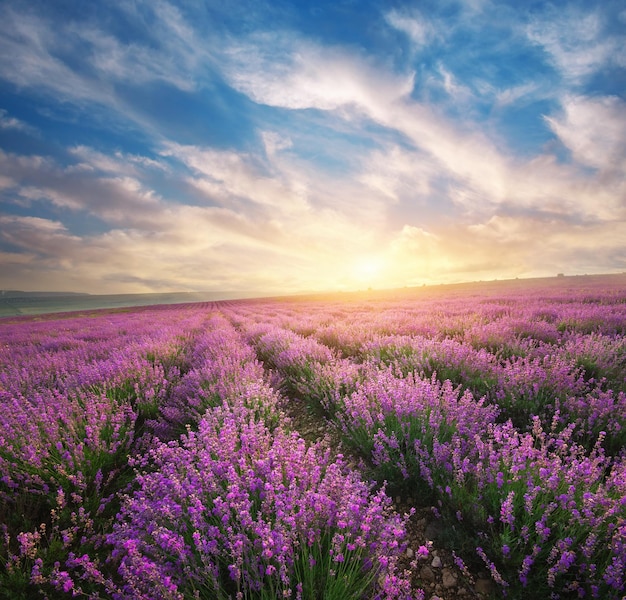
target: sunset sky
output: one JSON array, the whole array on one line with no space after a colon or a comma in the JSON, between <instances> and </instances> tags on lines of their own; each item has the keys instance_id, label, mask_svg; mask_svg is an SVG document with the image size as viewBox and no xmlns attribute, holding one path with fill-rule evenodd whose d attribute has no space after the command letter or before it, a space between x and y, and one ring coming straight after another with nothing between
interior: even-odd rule
<instances>
[{"instance_id":1,"label":"sunset sky","mask_svg":"<svg viewBox=\"0 0 626 600\"><path fill-rule=\"evenodd\" d=\"M394 287L503 278L626 271L626 9L622 0L539 1L207 0L199 1L131 0L0 0L0 289L119 293L181 291L259 291L266 293Z\"/></svg>"}]
</instances>

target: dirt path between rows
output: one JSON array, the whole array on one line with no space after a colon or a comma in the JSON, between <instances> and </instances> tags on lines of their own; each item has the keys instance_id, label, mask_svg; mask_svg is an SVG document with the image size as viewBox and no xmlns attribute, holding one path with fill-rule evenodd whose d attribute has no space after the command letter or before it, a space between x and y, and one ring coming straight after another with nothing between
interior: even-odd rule
<instances>
[{"instance_id":1,"label":"dirt path between rows","mask_svg":"<svg viewBox=\"0 0 626 600\"><path fill-rule=\"evenodd\" d=\"M415 511L407 526L408 546L402 567L411 571L411 580L415 589L424 589L426 600L483 600L496 597L492 581L488 577L486 572L463 573L455 563L453 554L445 545L441 539L441 523L434 515L431 506L418 506L413 498L396 496L393 500L393 509L400 514L409 513L413 507ZM358 468L363 460L354 454L342 441L341 434L334 425L323 417L315 414L303 400L296 398L285 399L283 409L290 422L290 426L295 430L309 443L321 442L327 445L335 455L342 453L349 467ZM416 568L410 567L420 546L426 546L431 549L428 558L419 561Z\"/></svg>"}]
</instances>

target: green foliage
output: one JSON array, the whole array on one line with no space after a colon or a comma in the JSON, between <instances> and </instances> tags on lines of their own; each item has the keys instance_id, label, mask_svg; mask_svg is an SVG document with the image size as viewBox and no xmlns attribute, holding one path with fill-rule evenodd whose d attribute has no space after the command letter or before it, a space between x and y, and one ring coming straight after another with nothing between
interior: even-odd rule
<instances>
[{"instance_id":1,"label":"green foliage","mask_svg":"<svg viewBox=\"0 0 626 600\"><path fill-rule=\"evenodd\" d=\"M338 546L336 538L334 544L332 532L326 532L319 541L310 546L303 542L294 560L295 580L302 583L302 600L316 600L320 598L331 600L359 599L364 598L366 593L373 588L378 571L374 567L368 570L364 569L367 553L363 547L348 547L348 540L343 540ZM264 594L263 599L272 600L278 596Z\"/></svg>"}]
</instances>

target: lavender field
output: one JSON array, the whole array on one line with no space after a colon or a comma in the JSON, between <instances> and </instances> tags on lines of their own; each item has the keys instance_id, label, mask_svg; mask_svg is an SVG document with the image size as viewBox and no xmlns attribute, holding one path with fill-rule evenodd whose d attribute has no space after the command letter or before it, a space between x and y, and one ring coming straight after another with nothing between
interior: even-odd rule
<instances>
[{"instance_id":1,"label":"lavender field","mask_svg":"<svg viewBox=\"0 0 626 600\"><path fill-rule=\"evenodd\" d=\"M0 320L0 598L226 599L399 599L432 597L423 570L433 559L431 540L411 534L415 511L429 510L438 523L439 545L454 557L456 576L466 598L479 596L471 581L478 572L492 581L482 592L495 598L624 598L626 591L626 285L623 278L592 283L585 277L527 285L455 288L304 298L189 304ZM315 439L298 430L298 412L318 422L332 436ZM328 440L341 438L344 453Z\"/></svg>"}]
</instances>

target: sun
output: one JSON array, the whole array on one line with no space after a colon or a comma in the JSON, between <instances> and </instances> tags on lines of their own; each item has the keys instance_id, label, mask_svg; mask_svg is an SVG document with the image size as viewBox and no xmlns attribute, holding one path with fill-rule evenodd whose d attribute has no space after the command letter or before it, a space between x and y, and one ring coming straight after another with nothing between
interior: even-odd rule
<instances>
[{"instance_id":1,"label":"sun","mask_svg":"<svg viewBox=\"0 0 626 600\"><path fill-rule=\"evenodd\" d=\"M370 256L363 256L354 261L353 268L353 276L356 281L361 284L366 283L369 285L374 284L380 279L384 271L384 260L378 256L368 255Z\"/></svg>"}]
</instances>

